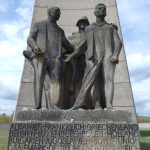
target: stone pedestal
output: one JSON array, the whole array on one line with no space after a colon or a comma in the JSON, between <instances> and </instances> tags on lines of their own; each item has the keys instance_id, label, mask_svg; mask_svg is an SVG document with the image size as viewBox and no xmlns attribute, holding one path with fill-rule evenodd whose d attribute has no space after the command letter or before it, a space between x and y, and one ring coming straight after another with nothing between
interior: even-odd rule
<instances>
[{"instance_id":1,"label":"stone pedestal","mask_svg":"<svg viewBox=\"0 0 150 150\"><path fill-rule=\"evenodd\" d=\"M101 110L101 111L92 110L88 111L83 110L69 111L39 110L41 111L33 110L28 110L24 111L20 111L17 115L17 121L11 124L9 135L8 150L140 150L139 143L139 131L138 124L132 122L131 117L131 113L127 112L119 111L113 111L115 112Z\"/></svg>"},{"instance_id":2,"label":"stone pedestal","mask_svg":"<svg viewBox=\"0 0 150 150\"><path fill-rule=\"evenodd\" d=\"M85 110L83 109L67 111L69 110L42 110L28 109L30 110L26 110L18 111L16 115L16 121L53 121L72 121L70 120L77 121L106 121L128 122L132 122L132 120L131 113L127 111L118 111L98 110Z\"/></svg>"},{"instance_id":3,"label":"stone pedestal","mask_svg":"<svg viewBox=\"0 0 150 150\"><path fill-rule=\"evenodd\" d=\"M119 63L116 67L114 78L114 88L113 107L117 110L123 110L121 111L105 111L101 110L87 111L80 110L76 111L65 111L43 110L37 111L30 109L31 110L22 111L23 107L34 108L34 100L33 88L34 80L34 70L30 63L26 59L25 62L17 104L16 110L14 118L15 122L11 124L9 137L8 150L139 150L139 133L138 126L136 123L136 115L128 71L125 54L124 47L123 47L119 56ZM119 34L122 40L121 32L117 10L116 0L53 0L35 0L35 3L32 24L47 18L47 8L54 6L60 7L61 11L61 16L57 24L62 28L63 28L67 37L73 34L71 32L77 32L76 21L83 16L88 16L90 23L95 21L94 11L95 7L98 3L102 3L106 4L107 10L107 14L106 21L117 25L119 29ZM43 95L42 103L43 109L46 105L45 96Z\"/></svg>"}]
</instances>

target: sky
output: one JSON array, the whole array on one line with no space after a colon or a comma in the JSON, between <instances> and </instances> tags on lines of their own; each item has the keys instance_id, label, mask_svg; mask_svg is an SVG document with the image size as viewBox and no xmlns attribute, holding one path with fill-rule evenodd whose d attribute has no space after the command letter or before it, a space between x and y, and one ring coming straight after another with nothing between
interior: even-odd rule
<instances>
[{"instance_id":1,"label":"sky","mask_svg":"<svg viewBox=\"0 0 150 150\"><path fill-rule=\"evenodd\" d=\"M29 33L30 26L33 12L34 0L0 0L0 63L0 114L4 113L11 114L15 109L17 98L19 91L20 82L23 70L24 58L21 52L26 49L26 40ZM140 115L150 115L150 92L149 88L150 84L150 40L150 21L149 17L150 13L150 0L117 0L119 15L123 37L128 66L131 80L132 87L136 108L137 113Z\"/></svg>"}]
</instances>

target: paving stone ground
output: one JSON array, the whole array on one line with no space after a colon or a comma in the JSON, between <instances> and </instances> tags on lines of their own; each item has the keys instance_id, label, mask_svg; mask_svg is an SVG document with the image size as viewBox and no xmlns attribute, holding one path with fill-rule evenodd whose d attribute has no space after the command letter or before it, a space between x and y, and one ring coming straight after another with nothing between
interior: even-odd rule
<instances>
[{"instance_id":1,"label":"paving stone ground","mask_svg":"<svg viewBox=\"0 0 150 150\"><path fill-rule=\"evenodd\" d=\"M0 123L0 133L4 132L8 132L10 127L10 124L8 123Z\"/></svg>"}]
</instances>

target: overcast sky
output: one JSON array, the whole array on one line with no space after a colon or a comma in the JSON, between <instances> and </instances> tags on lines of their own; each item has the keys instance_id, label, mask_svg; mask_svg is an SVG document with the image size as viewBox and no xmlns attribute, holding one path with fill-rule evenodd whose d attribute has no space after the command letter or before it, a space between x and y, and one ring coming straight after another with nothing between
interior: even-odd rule
<instances>
[{"instance_id":1,"label":"overcast sky","mask_svg":"<svg viewBox=\"0 0 150 150\"><path fill-rule=\"evenodd\" d=\"M26 48L26 39L29 33L34 2L34 0L0 0L0 54L0 113L4 113L11 114L15 109L16 104L16 100L18 95L20 83L23 67L24 59L22 55L22 51ZM120 20L123 36L128 65L132 84L133 93L137 111L138 114L145 115L150 115L150 67L150 19L149 20L150 12L150 0L117 0Z\"/></svg>"}]
</instances>

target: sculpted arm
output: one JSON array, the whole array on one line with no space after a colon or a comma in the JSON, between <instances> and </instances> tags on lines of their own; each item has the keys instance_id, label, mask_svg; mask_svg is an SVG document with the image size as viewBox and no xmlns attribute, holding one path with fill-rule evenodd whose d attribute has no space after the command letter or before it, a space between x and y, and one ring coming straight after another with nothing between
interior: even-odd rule
<instances>
[{"instance_id":1,"label":"sculpted arm","mask_svg":"<svg viewBox=\"0 0 150 150\"><path fill-rule=\"evenodd\" d=\"M40 52L40 50L36 42L38 32L39 28L37 24L35 23L31 29L31 31L27 39L27 42L30 47L31 47L33 52Z\"/></svg>"},{"instance_id":2,"label":"sculpted arm","mask_svg":"<svg viewBox=\"0 0 150 150\"><path fill-rule=\"evenodd\" d=\"M81 55L86 51L87 47L87 42L85 38L81 43L79 47L71 54L67 57L66 61L69 61L76 57Z\"/></svg>"},{"instance_id":3,"label":"sculpted arm","mask_svg":"<svg viewBox=\"0 0 150 150\"><path fill-rule=\"evenodd\" d=\"M122 47L122 43L120 38L118 34L117 28L115 26L114 28L114 34L113 32L114 40L114 45L115 43L114 47L114 51L111 61L115 63L118 63L118 58Z\"/></svg>"},{"instance_id":4,"label":"sculpted arm","mask_svg":"<svg viewBox=\"0 0 150 150\"><path fill-rule=\"evenodd\" d=\"M71 45L69 41L67 39L63 31L62 35L63 33L62 40L62 45L65 49L67 52L68 53L70 54L71 53L75 50L74 49L73 45Z\"/></svg>"}]
</instances>

